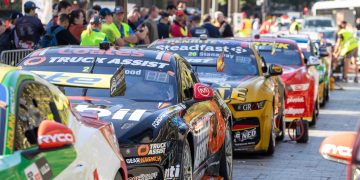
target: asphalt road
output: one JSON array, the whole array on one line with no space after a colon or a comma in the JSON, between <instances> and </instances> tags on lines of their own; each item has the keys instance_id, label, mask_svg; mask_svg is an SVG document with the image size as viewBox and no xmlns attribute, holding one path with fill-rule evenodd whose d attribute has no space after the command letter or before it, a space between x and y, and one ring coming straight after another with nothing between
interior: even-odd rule
<instances>
[{"instance_id":1,"label":"asphalt road","mask_svg":"<svg viewBox=\"0 0 360 180\"><path fill-rule=\"evenodd\" d=\"M268 180L291 179L321 180L326 179L345 179L346 175L346 166L341 164L323 159L319 153L319 148L323 139L329 135L347 131L355 131L360 118L360 84L349 83L347 84L339 84L343 87L342 91L337 85L337 89L331 92L330 100L326 106L321 109L319 117L316 126L311 128L309 142L306 144L298 144L289 140L288 135L283 142L278 142L273 156L269 157L254 154L238 155L234 158L234 170L233 179L264 179Z\"/></svg>"}]
</instances>

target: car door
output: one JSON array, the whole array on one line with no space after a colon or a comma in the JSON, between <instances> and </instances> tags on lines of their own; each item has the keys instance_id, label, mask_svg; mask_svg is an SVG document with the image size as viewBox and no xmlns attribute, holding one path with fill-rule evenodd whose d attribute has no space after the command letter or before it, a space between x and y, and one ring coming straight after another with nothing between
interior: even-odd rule
<instances>
[{"instance_id":1,"label":"car door","mask_svg":"<svg viewBox=\"0 0 360 180\"><path fill-rule=\"evenodd\" d=\"M193 138L194 156L193 163L194 171L199 170L199 166L213 155L220 150L224 141L226 125L217 101L211 98L210 100L194 102L188 107L186 112L183 117L185 121L189 124L192 131ZM190 101L192 98L192 94L194 91L193 87L198 80L194 72L189 64L185 60L178 56L178 64L181 81L181 98L183 102Z\"/></svg>"},{"instance_id":2,"label":"car door","mask_svg":"<svg viewBox=\"0 0 360 180\"><path fill-rule=\"evenodd\" d=\"M63 171L76 157L76 152L73 146L68 146L56 149L40 150L37 145L37 130L41 122L46 119L53 120L56 114L52 106L53 98L52 94L47 86L35 81L23 81L18 87L18 94L15 99L11 100L16 104L16 112L14 121L9 121L9 127L12 126L14 130L12 138L9 142L12 146L13 153L9 155L4 155L2 159L0 159L0 179L51 179Z\"/></svg>"}]
</instances>

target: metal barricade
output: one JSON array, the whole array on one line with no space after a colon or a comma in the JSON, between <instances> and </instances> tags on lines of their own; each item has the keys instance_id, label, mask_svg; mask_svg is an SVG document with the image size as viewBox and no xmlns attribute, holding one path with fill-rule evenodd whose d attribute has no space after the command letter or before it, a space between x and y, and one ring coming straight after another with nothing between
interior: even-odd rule
<instances>
[{"instance_id":1,"label":"metal barricade","mask_svg":"<svg viewBox=\"0 0 360 180\"><path fill-rule=\"evenodd\" d=\"M18 49L16 50L6 50L1 52L0 59L0 63L7 64L7 65L16 66L21 59L22 61L22 59L33 51L33 49Z\"/></svg>"}]
</instances>

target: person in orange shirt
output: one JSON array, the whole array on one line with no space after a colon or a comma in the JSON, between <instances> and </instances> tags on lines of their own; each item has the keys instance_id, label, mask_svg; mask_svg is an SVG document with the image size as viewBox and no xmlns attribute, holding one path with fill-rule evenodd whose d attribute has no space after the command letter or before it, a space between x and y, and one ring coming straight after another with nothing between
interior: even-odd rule
<instances>
[{"instance_id":1,"label":"person in orange shirt","mask_svg":"<svg viewBox=\"0 0 360 180\"><path fill-rule=\"evenodd\" d=\"M266 34L270 33L271 26L272 26L275 24L276 20L276 16L271 16L273 17L269 19L262 23L262 24L259 31L260 34Z\"/></svg>"}]
</instances>

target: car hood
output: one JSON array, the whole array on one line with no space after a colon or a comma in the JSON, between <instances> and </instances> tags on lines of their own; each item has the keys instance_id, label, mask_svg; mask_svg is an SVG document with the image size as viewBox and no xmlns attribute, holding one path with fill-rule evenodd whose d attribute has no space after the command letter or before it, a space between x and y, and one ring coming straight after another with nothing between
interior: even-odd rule
<instances>
[{"instance_id":1,"label":"car hood","mask_svg":"<svg viewBox=\"0 0 360 180\"><path fill-rule=\"evenodd\" d=\"M295 84L299 83L304 82L304 80L308 79L307 75L307 71L306 66L287 65L286 65L281 65L283 69L283 73L281 76L281 78L285 84L290 83L295 83Z\"/></svg>"},{"instance_id":2,"label":"car hood","mask_svg":"<svg viewBox=\"0 0 360 180\"><path fill-rule=\"evenodd\" d=\"M156 137L157 130L162 122L160 121L155 122L158 117L165 111L168 111L170 108L169 103L149 102L140 102L131 100L123 99L124 100L113 102L106 101L100 102L88 101L79 101L79 100L71 102L73 109L74 109L80 112L97 113L100 119L104 121L113 123L118 141L123 144L137 143L144 142L144 138L148 138L146 142L151 142L154 137ZM166 118L162 118L161 120L166 120Z\"/></svg>"}]
</instances>

